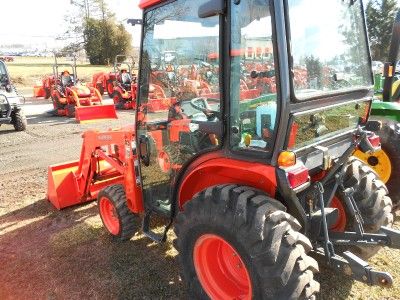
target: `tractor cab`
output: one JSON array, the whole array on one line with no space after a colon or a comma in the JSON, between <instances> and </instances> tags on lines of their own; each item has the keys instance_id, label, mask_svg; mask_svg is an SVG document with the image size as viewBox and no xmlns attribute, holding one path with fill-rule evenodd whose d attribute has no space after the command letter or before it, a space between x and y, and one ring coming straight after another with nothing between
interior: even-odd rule
<instances>
[{"instance_id":1,"label":"tractor cab","mask_svg":"<svg viewBox=\"0 0 400 300\"><path fill-rule=\"evenodd\" d=\"M143 43L139 79L138 114L146 116L137 123L138 144L149 140L148 164L141 166L143 185L150 210L165 207L168 214L175 187L170 183L177 181L182 172L204 154L213 152L244 160L250 159L277 166L280 153L289 150L297 153L297 168L305 168L312 174L321 172L326 165L323 156L331 162L338 159L351 144L351 133L366 120L370 106L372 81L367 42L362 21L363 16L359 3L337 3L333 1L330 7L338 18L343 16L346 25L340 28L334 18L322 27L317 19L305 22L301 13L305 9L314 9L314 4L322 11L327 11L321 5L303 1L289 1L287 23L284 29L279 27L287 19L272 1L250 0L223 4L221 11L206 17L201 13L211 8L211 2L203 1L188 2L184 1L163 2L145 9L143 24ZM166 97L175 97L179 103L172 102L169 111L156 113L150 112L146 108L151 99L149 95L153 85L162 86ZM214 79L209 81L207 76L193 76L198 70L199 58L212 58ZM173 66L177 78L159 75L160 65ZM290 188L302 190L309 186L311 180L307 177ZM172 116L182 116L175 111L180 110L185 116L186 124L183 128L182 121L175 126ZM157 172L161 166L180 165L165 174ZM222 16L227 16L230 21L231 31L226 30ZM354 41L350 37L353 29L360 33ZM345 76L353 78L346 84L341 83ZM172 50L179 45L179 58ZM338 49L329 48L333 41L337 44ZM318 144L327 151L318 150ZM164 161L180 163L169 164ZM164 125L158 127L157 122Z\"/></svg>"}]
</instances>

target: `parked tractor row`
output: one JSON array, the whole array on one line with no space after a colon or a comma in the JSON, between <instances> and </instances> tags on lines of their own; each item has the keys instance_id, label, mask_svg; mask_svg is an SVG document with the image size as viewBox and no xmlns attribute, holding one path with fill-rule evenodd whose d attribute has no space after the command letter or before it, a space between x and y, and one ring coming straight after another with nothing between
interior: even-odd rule
<instances>
[{"instance_id":1,"label":"parked tractor row","mask_svg":"<svg viewBox=\"0 0 400 300\"><path fill-rule=\"evenodd\" d=\"M377 105L397 107L396 92L379 103L373 101L371 64L365 26L363 1L294 1L224 0L171 1L140 0L143 11L143 35L137 83L131 80L129 101L123 100L117 92L129 93L128 80L131 70L116 61L113 73L97 75L91 84L113 96L116 105L126 109L128 101L137 115L132 126L103 132L86 131L79 161L49 166L48 199L58 210L97 199L100 216L105 228L116 241L128 240L139 230L156 243L165 242L169 229L173 226L177 238L174 242L183 280L187 285L190 299L313 299L320 289L314 275L324 265L339 273L370 285L389 287L394 283L391 274L373 269L366 261L384 246L400 249L400 231L393 229L393 209L399 201L394 185L398 185L398 152L388 151L396 142L400 127L389 121L385 112L377 113ZM396 59L394 45L386 68L383 95L390 94ZM157 233L152 226L155 215L165 220L162 233ZM400 40L400 12L394 26L392 44ZM328 45L338 45L332 53L320 51ZM249 48L263 50L249 60ZM346 39L348 30L355 36ZM370 119L371 111L379 120Z\"/></svg>"}]
</instances>

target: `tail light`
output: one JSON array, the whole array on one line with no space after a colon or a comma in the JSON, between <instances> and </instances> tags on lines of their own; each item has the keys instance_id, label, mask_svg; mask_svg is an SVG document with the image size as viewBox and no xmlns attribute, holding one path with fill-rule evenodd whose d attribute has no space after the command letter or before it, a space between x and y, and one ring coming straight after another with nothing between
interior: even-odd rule
<instances>
[{"instance_id":1,"label":"tail light","mask_svg":"<svg viewBox=\"0 0 400 300\"><path fill-rule=\"evenodd\" d=\"M309 171L305 166L301 164L299 167L294 169L287 172L287 179L288 177L289 184L293 189L298 187L308 182L309 182Z\"/></svg>"},{"instance_id":2,"label":"tail light","mask_svg":"<svg viewBox=\"0 0 400 300\"><path fill-rule=\"evenodd\" d=\"M380 137L378 135L374 134L372 136L368 137L368 140L373 147L375 148L380 147L381 143L380 142Z\"/></svg>"},{"instance_id":3,"label":"tail light","mask_svg":"<svg viewBox=\"0 0 400 300\"><path fill-rule=\"evenodd\" d=\"M302 162L297 162L294 166L286 168L280 168L285 171L288 181L289 184L292 189L296 189L304 185L306 188L306 183L310 182L309 170L304 165Z\"/></svg>"}]
</instances>

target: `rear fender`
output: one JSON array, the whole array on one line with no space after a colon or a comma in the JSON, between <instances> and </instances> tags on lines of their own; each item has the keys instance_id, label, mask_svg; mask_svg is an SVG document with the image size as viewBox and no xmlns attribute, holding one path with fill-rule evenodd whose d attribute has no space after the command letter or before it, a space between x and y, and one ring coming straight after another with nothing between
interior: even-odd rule
<instances>
[{"instance_id":1,"label":"rear fender","mask_svg":"<svg viewBox=\"0 0 400 300\"><path fill-rule=\"evenodd\" d=\"M277 188L277 184L275 168L271 166L255 162L235 160L237 159L223 157L214 152L204 156L190 166L184 175L178 190L178 198L179 208L182 209L183 205L192 198L197 193L211 186L225 184L235 184L248 186L262 190L269 196L274 198Z\"/></svg>"}]
</instances>

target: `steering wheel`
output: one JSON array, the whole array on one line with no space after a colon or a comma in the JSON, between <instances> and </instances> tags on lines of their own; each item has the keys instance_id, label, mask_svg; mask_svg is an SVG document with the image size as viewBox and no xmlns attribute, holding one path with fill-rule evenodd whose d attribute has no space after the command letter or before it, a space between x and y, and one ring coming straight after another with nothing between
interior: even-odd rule
<instances>
[{"instance_id":1,"label":"steering wheel","mask_svg":"<svg viewBox=\"0 0 400 300\"><path fill-rule=\"evenodd\" d=\"M206 115L208 119L212 119L216 117L219 118L220 112L216 110L213 110L209 104L206 97L197 97L199 98L195 98L190 101L191 106L197 110L201 111L202 112Z\"/></svg>"}]
</instances>

